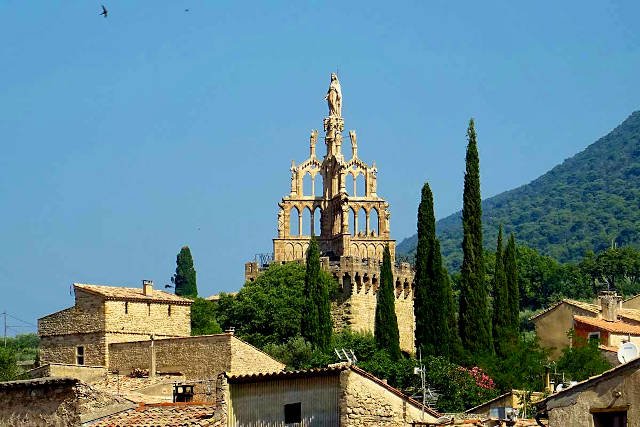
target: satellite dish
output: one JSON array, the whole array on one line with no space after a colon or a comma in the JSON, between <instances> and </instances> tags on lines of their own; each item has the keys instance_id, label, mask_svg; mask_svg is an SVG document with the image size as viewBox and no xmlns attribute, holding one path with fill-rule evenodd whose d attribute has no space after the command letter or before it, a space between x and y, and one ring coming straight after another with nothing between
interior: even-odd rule
<instances>
[{"instance_id":1,"label":"satellite dish","mask_svg":"<svg viewBox=\"0 0 640 427\"><path fill-rule=\"evenodd\" d=\"M623 364L628 362L639 357L640 353L637 345L631 342L627 342L622 344L619 348L617 352L617 356L620 363Z\"/></svg>"},{"instance_id":2,"label":"satellite dish","mask_svg":"<svg viewBox=\"0 0 640 427\"><path fill-rule=\"evenodd\" d=\"M562 391L564 389L564 385L561 383L556 387L555 391L558 392Z\"/></svg>"}]
</instances>

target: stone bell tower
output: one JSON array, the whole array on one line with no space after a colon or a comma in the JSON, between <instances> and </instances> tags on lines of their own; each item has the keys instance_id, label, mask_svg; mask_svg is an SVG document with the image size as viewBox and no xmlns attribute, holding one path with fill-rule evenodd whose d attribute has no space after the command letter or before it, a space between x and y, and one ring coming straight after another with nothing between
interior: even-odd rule
<instances>
[{"instance_id":1,"label":"stone bell tower","mask_svg":"<svg viewBox=\"0 0 640 427\"><path fill-rule=\"evenodd\" d=\"M317 158L318 131L311 130L309 145L309 157L297 166L292 160L290 193L278 204L278 236L273 239L273 262L303 261L311 236L316 236L320 248L322 268L333 275L339 283L341 295L332 305L332 315L335 328L349 327L354 330L373 331L380 267L385 246L389 246L394 268L395 306L400 334L400 344L403 351L414 352L413 278L415 274L408 263L395 263L395 240L391 239L389 225L389 204L377 194L377 169L374 163L370 166L359 158L357 136L354 130L348 132L351 148L350 158L345 158L343 147L344 120L341 113L342 95L340 84L336 75L332 74L327 96L329 114L323 122L326 151L322 159ZM245 265L245 278L253 281L263 266L250 262Z\"/></svg>"},{"instance_id":2,"label":"stone bell tower","mask_svg":"<svg viewBox=\"0 0 640 427\"><path fill-rule=\"evenodd\" d=\"M311 233L317 237L322 253L331 260L338 260L343 256L374 260L381 260L385 245L389 245L391 256L395 258L395 240L390 239L389 228L389 204L377 194L377 170L376 165L370 166L358 157L358 145L356 131L350 131L351 154L348 160L342 152L344 123L341 113L341 91L337 78L334 74L327 98L329 102L329 116L323 119L326 151L322 160L317 159L316 150L318 131L312 130L310 138L310 157L298 165L291 164L291 192L281 200L278 218L278 237L274 239L274 261L289 261L303 259ZM310 191L305 192L303 182L306 177L311 184ZM303 216L310 219L311 227L303 227ZM320 231L315 229L316 218L319 214ZM321 189L316 186L317 182L323 183ZM359 189L357 184L362 182L364 186Z\"/></svg>"}]
</instances>

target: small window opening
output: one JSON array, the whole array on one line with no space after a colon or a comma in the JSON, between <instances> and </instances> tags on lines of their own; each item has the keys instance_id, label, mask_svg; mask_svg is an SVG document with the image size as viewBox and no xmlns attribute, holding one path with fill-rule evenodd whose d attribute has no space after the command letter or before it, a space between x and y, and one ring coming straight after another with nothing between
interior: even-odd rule
<instances>
[{"instance_id":1,"label":"small window opening","mask_svg":"<svg viewBox=\"0 0 640 427\"><path fill-rule=\"evenodd\" d=\"M599 331L597 332L592 332L588 333L588 341L597 340L595 341L600 341L600 333Z\"/></svg>"},{"instance_id":2,"label":"small window opening","mask_svg":"<svg viewBox=\"0 0 640 427\"><path fill-rule=\"evenodd\" d=\"M148 311L148 316L152 315L151 314L151 304L149 303L147 303Z\"/></svg>"},{"instance_id":3,"label":"small window opening","mask_svg":"<svg viewBox=\"0 0 640 427\"><path fill-rule=\"evenodd\" d=\"M171 305L168 305L168 315L170 318L171 314Z\"/></svg>"},{"instance_id":4,"label":"small window opening","mask_svg":"<svg viewBox=\"0 0 640 427\"><path fill-rule=\"evenodd\" d=\"M608 410L601 412L592 412L593 419L595 427L625 427L628 425L627 420L627 410Z\"/></svg>"},{"instance_id":5,"label":"small window opening","mask_svg":"<svg viewBox=\"0 0 640 427\"><path fill-rule=\"evenodd\" d=\"M124 308L125 314L128 314L128 310L129 306L128 307L128 302L125 302Z\"/></svg>"},{"instance_id":6,"label":"small window opening","mask_svg":"<svg viewBox=\"0 0 640 427\"><path fill-rule=\"evenodd\" d=\"M290 424L301 423L301 401L296 403L288 404L284 405L284 410L285 424Z\"/></svg>"},{"instance_id":7,"label":"small window opening","mask_svg":"<svg viewBox=\"0 0 640 427\"><path fill-rule=\"evenodd\" d=\"M84 346L77 346L76 349L76 364L79 365L84 365Z\"/></svg>"}]
</instances>

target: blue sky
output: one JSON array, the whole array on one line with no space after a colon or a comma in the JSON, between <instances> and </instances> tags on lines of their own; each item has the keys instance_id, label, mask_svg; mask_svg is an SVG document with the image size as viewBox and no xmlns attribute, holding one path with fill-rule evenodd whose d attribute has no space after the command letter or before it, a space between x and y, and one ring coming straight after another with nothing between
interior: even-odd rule
<instances>
[{"instance_id":1,"label":"blue sky","mask_svg":"<svg viewBox=\"0 0 640 427\"><path fill-rule=\"evenodd\" d=\"M419 190L425 179L432 185L438 218L460 209L467 121L474 116L478 133L484 198L529 182L609 131L640 106L640 36L637 25L640 2L630 1L449 2L445 1L389 2L293 2L105 1L110 17L99 17L100 2L0 1L0 144L0 309L35 324L37 318L73 304L68 290L72 282L139 286L141 279L153 279L158 287L169 282L180 246L188 243L195 258L200 294L237 290L242 284L244 262L260 252L268 252L276 232L277 201L290 190L289 162L306 159L310 129L321 129L330 71L340 70L346 128L358 130L359 157L378 165L378 193L391 202L391 234L399 241L414 233Z\"/></svg>"}]
</instances>

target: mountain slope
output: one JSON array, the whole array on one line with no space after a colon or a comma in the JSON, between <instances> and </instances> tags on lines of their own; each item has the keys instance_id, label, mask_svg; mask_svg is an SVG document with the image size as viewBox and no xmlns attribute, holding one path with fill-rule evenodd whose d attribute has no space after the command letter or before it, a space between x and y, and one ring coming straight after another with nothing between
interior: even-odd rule
<instances>
[{"instance_id":1,"label":"mountain slope","mask_svg":"<svg viewBox=\"0 0 640 427\"><path fill-rule=\"evenodd\" d=\"M517 241L532 247L563 262L577 261L589 250L598 251L611 245L612 238L619 245L640 245L640 111L636 111L610 133L530 183L483 201L483 220L485 236L485 247L494 248L499 224L503 223L507 232L515 232ZM461 211L437 221L437 230L444 256L450 269L457 269L461 262ZM412 255L415 251L417 235L401 241L397 248L398 252Z\"/></svg>"}]
</instances>

